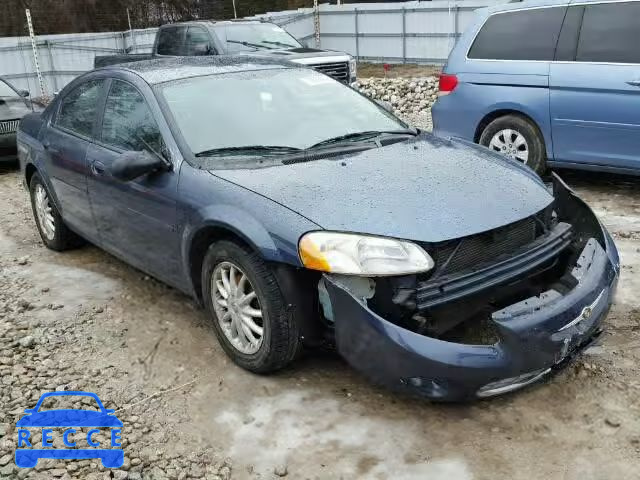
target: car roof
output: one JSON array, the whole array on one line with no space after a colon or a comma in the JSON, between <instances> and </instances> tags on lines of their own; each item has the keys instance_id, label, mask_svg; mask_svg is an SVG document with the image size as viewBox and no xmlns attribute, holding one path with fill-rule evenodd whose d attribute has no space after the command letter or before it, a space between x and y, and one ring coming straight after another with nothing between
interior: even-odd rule
<instances>
[{"instance_id":1,"label":"car roof","mask_svg":"<svg viewBox=\"0 0 640 480\"><path fill-rule=\"evenodd\" d=\"M259 19L253 20L242 19L222 20L217 20L211 19L209 20L196 20L180 22L172 23L163 25L159 28L167 28L177 26L199 25L209 27L216 25L238 25L249 24L247 25L256 24L269 23Z\"/></svg>"},{"instance_id":2,"label":"car roof","mask_svg":"<svg viewBox=\"0 0 640 480\"><path fill-rule=\"evenodd\" d=\"M609 3L633 1L640 1L638 0L526 0L524 1L513 1L510 3L497 5L483 9L488 14L517 10L521 10L530 8L554 6L560 6L572 4L595 3Z\"/></svg>"},{"instance_id":3,"label":"car roof","mask_svg":"<svg viewBox=\"0 0 640 480\"><path fill-rule=\"evenodd\" d=\"M97 70L125 71L134 72L151 85L187 78L210 75L239 72L261 70L291 68L303 68L300 66L281 59L246 55L235 55L231 56L202 56L180 57L167 57L104 67Z\"/></svg>"}]
</instances>

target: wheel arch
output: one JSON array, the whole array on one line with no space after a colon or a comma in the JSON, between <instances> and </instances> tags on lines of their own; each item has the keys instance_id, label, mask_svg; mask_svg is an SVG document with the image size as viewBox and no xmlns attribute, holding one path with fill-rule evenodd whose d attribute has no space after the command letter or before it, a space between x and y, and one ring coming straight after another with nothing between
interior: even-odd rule
<instances>
[{"instance_id":1,"label":"wheel arch","mask_svg":"<svg viewBox=\"0 0 640 480\"><path fill-rule=\"evenodd\" d=\"M24 172L24 179L26 183L27 189L30 185L30 183L32 178L34 174L38 172L38 171L37 167L31 162L26 164Z\"/></svg>"},{"instance_id":2,"label":"wheel arch","mask_svg":"<svg viewBox=\"0 0 640 480\"><path fill-rule=\"evenodd\" d=\"M477 125L475 130L473 139L474 143L479 143L482 133L489 124L495 120L504 116L511 115L516 115L530 122L537 130L543 140L546 153L549 160L553 160L553 147L551 134L548 127L543 119L536 118L535 112L530 112L520 106L508 104L506 105L495 106L489 112L485 114Z\"/></svg>"},{"instance_id":3,"label":"wheel arch","mask_svg":"<svg viewBox=\"0 0 640 480\"><path fill-rule=\"evenodd\" d=\"M203 261L210 246L217 241L226 240L232 241L261 255L260 249L249 239L238 230L229 225L215 222L211 222L203 225L195 231L191 235L187 245L187 270L194 294L198 301L202 302L202 291L201 276Z\"/></svg>"}]
</instances>

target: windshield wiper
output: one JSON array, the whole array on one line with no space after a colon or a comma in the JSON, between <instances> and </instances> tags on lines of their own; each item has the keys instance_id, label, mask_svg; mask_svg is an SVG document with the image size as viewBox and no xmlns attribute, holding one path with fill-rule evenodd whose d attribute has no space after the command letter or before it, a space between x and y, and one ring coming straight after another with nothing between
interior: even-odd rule
<instances>
[{"instance_id":1,"label":"windshield wiper","mask_svg":"<svg viewBox=\"0 0 640 480\"><path fill-rule=\"evenodd\" d=\"M300 152L302 150L296 147L284 146L253 145L255 146L241 146L216 148L202 151L195 154L195 157L204 157L235 154L240 155L245 154L268 155L275 155Z\"/></svg>"},{"instance_id":2,"label":"windshield wiper","mask_svg":"<svg viewBox=\"0 0 640 480\"><path fill-rule=\"evenodd\" d=\"M293 45L282 42L274 41L263 41L260 43L267 44L271 44L281 46L287 48L299 48L300 46Z\"/></svg>"},{"instance_id":3,"label":"windshield wiper","mask_svg":"<svg viewBox=\"0 0 640 480\"><path fill-rule=\"evenodd\" d=\"M254 43L243 41L231 40L227 39L226 42L228 43L239 44L245 46L254 48L257 50L261 49L265 49L269 50L274 49L274 48L261 44Z\"/></svg>"},{"instance_id":4,"label":"windshield wiper","mask_svg":"<svg viewBox=\"0 0 640 480\"><path fill-rule=\"evenodd\" d=\"M413 129L400 129L402 130L380 131L367 131L351 133L327 139L317 143L307 149L312 149L329 145L333 145L338 143L364 141L379 137L383 135L408 135L415 136L419 133Z\"/></svg>"}]
</instances>

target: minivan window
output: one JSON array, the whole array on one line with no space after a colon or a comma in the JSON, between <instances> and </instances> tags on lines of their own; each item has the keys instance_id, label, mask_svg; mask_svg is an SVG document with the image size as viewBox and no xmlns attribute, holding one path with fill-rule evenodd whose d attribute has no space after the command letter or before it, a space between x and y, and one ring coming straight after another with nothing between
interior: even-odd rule
<instances>
[{"instance_id":1,"label":"minivan window","mask_svg":"<svg viewBox=\"0 0 640 480\"><path fill-rule=\"evenodd\" d=\"M177 56L182 54L183 38L185 27L169 27L160 29L158 37L157 54L162 55L168 55Z\"/></svg>"},{"instance_id":2,"label":"minivan window","mask_svg":"<svg viewBox=\"0 0 640 480\"><path fill-rule=\"evenodd\" d=\"M627 3L611 3L586 6L575 60L585 62L628 63L640 63L640 49L638 45L638 36L640 32L640 2L631 2Z\"/></svg>"},{"instance_id":3,"label":"minivan window","mask_svg":"<svg viewBox=\"0 0 640 480\"><path fill-rule=\"evenodd\" d=\"M566 6L549 8L541 8L494 14L486 22L478 34L468 54L468 58L475 59L506 60L526 60L549 61L553 60L555 48L566 9Z\"/></svg>"},{"instance_id":4,"label":"minivan window","mask_svg":"<svg viewBox=\"0 0 640 480\"><path fill-rule=\"evenodd\" d=\"M64 97L60 105L55 121L55 125L78 134L88 137L92 136L94 123L96 118L98 106L98 101L102 93L103 80L92 80L84 83L78 86Z\"/></svg>"}]
</instances>

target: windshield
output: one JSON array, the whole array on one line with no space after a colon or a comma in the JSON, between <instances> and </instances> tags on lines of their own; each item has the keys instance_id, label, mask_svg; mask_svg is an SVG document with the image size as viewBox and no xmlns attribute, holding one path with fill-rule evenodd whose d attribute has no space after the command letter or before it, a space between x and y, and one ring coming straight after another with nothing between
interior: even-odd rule
<instances>
[{"instance_id":1,"label":"windshield","mask_svg":"<svg viewBox=\"0 0 640 480\"><path fill-rule=\"evenodd\" d=\"M220 26L216 26L215 30L222 43L226 45L226 53L230 54L241 52L275 49L301 48L301 44L292 36L279 26L272 24L262 24L235 24Z\"/></svg>"},{"instance_id":2,"label":"windshield","mask_svg":"<svg viewBox=\"0 0 640 480\"><path fill-rule=\"evenodd\" d=\"M331 138L362 132L399 130L408 127L388 112L350 88L322 74L310 69L271 69L265 70L222 74L186 79L161 86L162 93L175 120L193 154L210 150L249 146L277 146L281 148L305 149Z\"/></svg>"}]
</instances>

